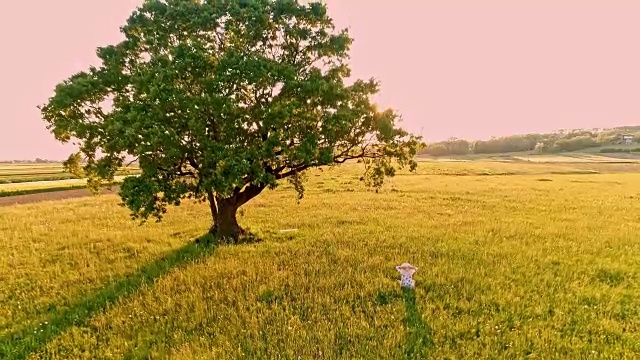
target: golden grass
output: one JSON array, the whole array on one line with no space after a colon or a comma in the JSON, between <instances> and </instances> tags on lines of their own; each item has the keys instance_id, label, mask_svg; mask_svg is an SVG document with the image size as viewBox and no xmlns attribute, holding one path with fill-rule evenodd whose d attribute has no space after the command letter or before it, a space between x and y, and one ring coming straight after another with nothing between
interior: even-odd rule
<instances>
[{"instance_id":1,"label":"golden grass","mask_svg":"<svg viewBox=\"0 0 640 360\"><path fill-rule=\"evenodd\" d=\"M240 222L261 236L262 243L236 246L206 247L193 243L210 225L206 205L189 203L170 211L162 223L141 226L130 220L115 195L0 208L0 358L73 359L170 358L174 359L299 358L355 359L448 358L474 359L485 358L636 358L640 352L640 221L640 173L577 175L571 171L586 169L554 165L422 162L419 175L398 174L379 194L367 190L358 182L359 170L355 165L311 174L306 197L297 205L293 190L287 186L264 193L245 206ZM419 267L415 293L400 291L394 266L407 260ZM515 174L510 176L477 176L493 172ZM299 232L279 233L280 229L299 228Z\"/></svg>"}]
</instances>

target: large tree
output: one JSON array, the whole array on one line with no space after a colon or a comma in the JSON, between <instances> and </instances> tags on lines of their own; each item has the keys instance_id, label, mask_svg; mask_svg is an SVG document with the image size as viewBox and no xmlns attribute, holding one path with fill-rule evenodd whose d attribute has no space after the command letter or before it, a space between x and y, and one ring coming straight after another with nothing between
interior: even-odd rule
<instances>
[{"instance_id":1,"label":"large tree","mask_svg":"<svg viewBox=\"0 0 640 360\"><path fill-rule=\"evenodd\" d=\"M319 3L304 5L292 0L146 0L129 18L121 30L126 39L117 44L96 49L101 65L76 74L58 85L53 96L40 109L49 129L60 142L75 142L80 150L66 161L67 169L86 177L94 190L111 180L127 159L138 159L141 175L126 177L120 189L120 196L135 218L163 217L168 205L178 205L187 197L209 202L213 222L211 233L236 240L243 232L236 219L237 209L267 188L274 188L282 178L292 181L301 198L303 191L304 171L310 168L333 165L356 159L365 163L364 181L373 186L381 186L385 176L392 176L398 167L416 168L414 157L419 138L396 126L400 116L392 110L378 110L370 99L380 88L374 79L349 82L348 51L352 41L346 30L336 31L324 5Z\"/></svg>"}]
</instances>

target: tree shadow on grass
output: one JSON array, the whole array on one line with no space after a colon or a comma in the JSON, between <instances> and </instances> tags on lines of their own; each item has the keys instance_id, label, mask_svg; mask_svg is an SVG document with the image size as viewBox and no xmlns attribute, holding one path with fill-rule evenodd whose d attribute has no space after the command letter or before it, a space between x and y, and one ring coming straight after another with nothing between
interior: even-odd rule
<instances>
[{"instance_id":1,"label":"tree shadow on grass","mask_svg":"<svg viewBox=\"0 0 640 360\"><path fill-rule=\"evenodd\" d=\"M416 291L412 289L402 288L403 298L405 304L406 314L405 322L407 327L408 332L405 347L405 359L425 359L429 358L429 353L434 344L432 332L431 328L423 321L420 311L416 304Z\"/></svg>"},{"instance_id":2,"label":"tree shadow on grass","mask_svg":"<svg viewBox=\"0 0 640 360\"><path fill-rule=\"evenodd\" d=\"M215 249L214 242L208 234L197 239L195 243L190 243L151 263L144 266L132 274L88 295L63 309L50 311L42 326L35 330L33 326L26 326L13 332L0 337L0 359L26 359L33 353L42 349L54 338L73 326L85 326L91 317L95 314L105 310L108 306L132 295L141 288L167 273L172 269L183 266L212 254Z\"/></svg>"}]
</instances>

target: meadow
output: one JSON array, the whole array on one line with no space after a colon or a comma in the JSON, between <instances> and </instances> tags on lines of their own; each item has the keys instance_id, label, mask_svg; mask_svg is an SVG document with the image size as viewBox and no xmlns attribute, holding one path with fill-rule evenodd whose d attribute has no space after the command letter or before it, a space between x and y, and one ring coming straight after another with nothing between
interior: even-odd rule
<instances>
[{"instance_id":1,"label":"meadow","mask_svg":"<svg viewBox=\"0 0 640 360\"><path fill-rule=\"evenodd\" d=\"M239 221L263 240L254 244L214 246L195 241L208 229L210 218L206 204L188 202L170 210L162 222L142 225L132 220L115 195L0 207L0 345L0 359L117 359L152 358L191 359L338 359L579 359L636 359L640 357L640 171L639 164L537 163L485 161L438 162L422 161L417 174L399 173L378 194L359 183L361 169L356 165L310 172L306 195L299 204L289 184L264 193L244 206ZM418 266L415 291L400 291L395 266L406 261Z\"/></svg>"}]
</instances>

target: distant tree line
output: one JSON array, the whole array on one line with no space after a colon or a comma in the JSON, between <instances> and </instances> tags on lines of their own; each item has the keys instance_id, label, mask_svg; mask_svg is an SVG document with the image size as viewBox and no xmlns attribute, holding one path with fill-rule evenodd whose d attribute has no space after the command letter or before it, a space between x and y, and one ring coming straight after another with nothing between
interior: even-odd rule
<instances>
[{"instance_id":1,"label":"distant tree line","mask_svg":"<svg viewBox=\"0 0 640 360\"><path fill-rule=\"evenodd\" d=\"M0 161L0 163L19 164L44 164L55 163L59 163L62 161L60 160L50 160L46 159L36 158L37 159L29 160L6 160Z\"/></svg>"},{"instance_id":2,"label":"distant tree line","mask_svg":"<svg viewBox=\"0 0 640 360\"><path fill-rule=\"evenodd\" d=\"M469 141L464 139L452 138L445 141L429 143L421 150L420 154L435 156L461 155L472 154L491 154L515 152L525 152L554 153L574 151L595 147L621 143L622 134L634 134L636 143L640 138L640 126L633 127L628 126L611 129L573 130L560 130L552 133L530 134L496 137L486 140Z\"/></svg>"}]
</instances>

